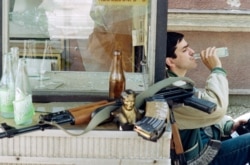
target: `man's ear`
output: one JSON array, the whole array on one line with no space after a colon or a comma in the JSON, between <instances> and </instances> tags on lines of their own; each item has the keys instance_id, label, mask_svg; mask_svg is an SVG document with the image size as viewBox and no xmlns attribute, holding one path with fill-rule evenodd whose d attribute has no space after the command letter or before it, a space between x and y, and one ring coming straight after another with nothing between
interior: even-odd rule
<instances>
[{"instance_id":1,"label":"man's ear","mask_svg":"<svg viewBox=\"0 0 250 165\"><path fill-rule=\"evenodd\" d=\"M173 67L175 65L172 58L167 57L166 59L166 63L169 67Z\"/></svg>"}]
</instances>

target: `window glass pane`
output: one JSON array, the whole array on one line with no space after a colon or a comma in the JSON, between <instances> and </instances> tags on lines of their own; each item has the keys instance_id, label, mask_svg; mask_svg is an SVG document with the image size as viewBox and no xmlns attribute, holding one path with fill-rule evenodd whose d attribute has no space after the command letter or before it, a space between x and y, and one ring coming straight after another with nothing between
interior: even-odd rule
<instances>
[{"instance_id":1,"label":"window glass pane","mask_svg":"<svg viewBox=\"0 0 250 165\"><path fill-rule=\"evenodd\" d=\"M137 91L141 91L146 88L148 79L148 59L153 58L148 56L148 36L150 24L151 1L147 0L122 0L118 1L106 0L9 0L9 49L12 47L19 47L19 58L26 58L28 67L28 71L32 85L34 91L60 91L72 91L70 92L92 91L107 92L108 84L109 71L111 64L114 50L121 50L123 58L123 68L126 74L126 88L131 88Z\"/></svg>"}]
</instances>

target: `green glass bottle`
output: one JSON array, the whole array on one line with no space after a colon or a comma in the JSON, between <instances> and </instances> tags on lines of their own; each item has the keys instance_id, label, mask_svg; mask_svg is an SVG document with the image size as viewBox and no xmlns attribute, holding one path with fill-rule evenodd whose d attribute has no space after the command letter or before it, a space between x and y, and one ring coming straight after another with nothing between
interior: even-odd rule
<instances>
[{"instance_id":1,"label":"green glass bottle","mask_svg":"<svg viewBox=\"0 0 250 165\"><path fill-rule=\"evenodd\" d=\"M11 53L8 53L3 55L3 70L1 79L0 84L0 108L1 116L3 116L5 118L13 118L14 116L14 111L13 102L15 97L14 90L15 86L15 82L13 73L12 60Z\"/></svg>"},{"instance_id":2,"label":"green glass bottle","mask_svg":"<svg viewBox=\"0 0 250 165\"><path fill-rule=\"evenodd\" d=\"M14 107L14 120L17 126L18 125L28 125L32 123L34 114L35 114L34 107L32 101L32 91L28 75L26 67L25 59L19 59L18 64L17 73L15 83L15 100L13 101Z\"/></svg>"}]
</instances>

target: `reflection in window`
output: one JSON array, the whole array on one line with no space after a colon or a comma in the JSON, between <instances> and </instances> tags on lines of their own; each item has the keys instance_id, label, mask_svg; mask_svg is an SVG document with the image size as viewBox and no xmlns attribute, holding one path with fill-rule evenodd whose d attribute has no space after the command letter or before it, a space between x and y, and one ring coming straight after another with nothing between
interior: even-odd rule
<instances>
[{"instance_id":1,"label":"reflection in window","mask_svg":"<svg viewBox=\"0 0 250 165\"><path fill-rule=\"evenodd\" d=\"M23 39L36 39L36 53L42 54L44 47L44 40L48 39L59 42L53 46L55 54L61 54L61 70L72 71L109 71L112 58L113 50L118 49L122 51L125 71L130 72L141 72L142 70L140 63L142 60L146 61L147 51L148 3L143 3L134 5L129 3L127 4L117 4L100 5L98 0L73 0L69 1L65 0L18 0L11 6L10 17L10 36L13 40L11 46L19 44L21 55L23 52Z\"/></svg>"},{"instance_id":2,"label":"reflection in window","mask_svg":"<svg viewBox=\"0 0 250 165\"><path fill-rule=\"evenodd\" d=\"M20 0L9 0L9 27L10 35L9 48L14 47L19 47L19 58L26 58L27 65L33 91L37 92L38 95L45 93L45 95L55 95L61 92L67 95L72 93L81 94L88 92L95 93L107 93L108 87L108 79L113 53L113 51L117 49L121 51L123 56L123 67L125 71L127 88L137 91L144 91L148 84L148 59L153 58L148 56L148 41L149 25L150 5L151 1L139 0L124 2L120 3L116 1L112 3L99 3L100 0ZM46 54L46 43L51 46L50 52ZM151 49L154 50L154 44L151 44ZM29 46L30 42L34 47ZM41 72L43 79L40 78Z\"/></svg>"}]
</instances>

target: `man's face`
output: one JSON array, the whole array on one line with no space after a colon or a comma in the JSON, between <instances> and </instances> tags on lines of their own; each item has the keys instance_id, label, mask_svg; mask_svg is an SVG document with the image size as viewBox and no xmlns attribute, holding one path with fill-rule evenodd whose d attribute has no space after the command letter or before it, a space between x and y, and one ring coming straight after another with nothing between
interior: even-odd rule
<instances>
[{"instance_id":1,"label":"man's face","mask_svg":"<svg viewBox=\"0 0 250 165\"><path fill-rule=\"evenodd\" d=\"M184 71L188 71L189 70L197 67L197 64L193 56L194 54L194 50L190 48L188 43L184 40L186 39L182 39L179 43L178 42L176 48L175 53L177 56L177 58L173 59L172 60L176 68L176 69Z\"/></svg>"}]
</instances>

